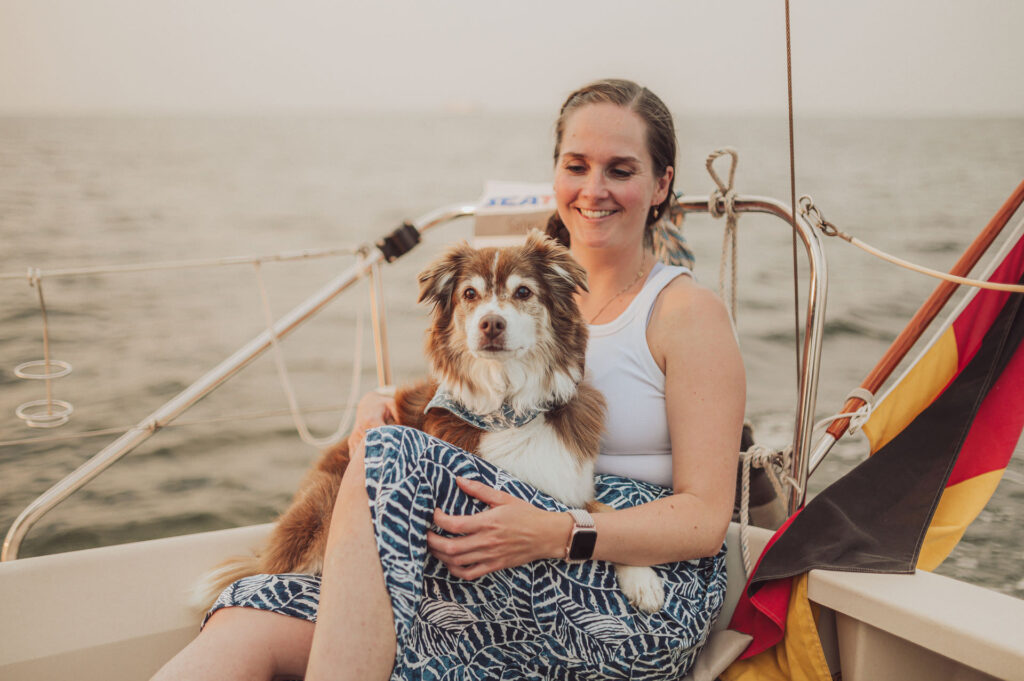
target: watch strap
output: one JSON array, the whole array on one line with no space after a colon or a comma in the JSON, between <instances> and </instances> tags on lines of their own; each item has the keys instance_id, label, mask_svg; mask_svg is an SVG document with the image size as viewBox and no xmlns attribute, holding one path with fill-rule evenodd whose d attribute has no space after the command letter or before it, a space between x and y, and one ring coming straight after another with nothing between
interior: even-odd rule
<instances>
[{"instance_id":1,"label":"watch strap","mask_svg":"<svg viewBox=\"0 0 1024 681\"><path fill-rule=\"evenodd\" d=\"M576 527L587 528L594 528L595 524L594 520L590 513L583 509L577 509L573 508L568 510L568 513L572 516Z\"/></svg>"}]
</instances>

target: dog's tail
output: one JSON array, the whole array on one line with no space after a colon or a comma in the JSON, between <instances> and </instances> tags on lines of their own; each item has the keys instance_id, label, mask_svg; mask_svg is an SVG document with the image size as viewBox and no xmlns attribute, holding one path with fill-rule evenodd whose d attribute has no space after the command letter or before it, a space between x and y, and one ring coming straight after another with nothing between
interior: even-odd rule
<instances>
[{"instance_id":1,"label":"dog's tail","mask_svg":"<svg viewBox=\"0 0 1024 681\"><path fill-rule=\"evenodd\" d=\"M196 610L205 612L212 606L220 594L227 586L240 579L261 573L259 558L255 555L240 555L229 558L205 574L193 587L189 595L188 602L190 606Z\"/></svg>"}]
</instances>

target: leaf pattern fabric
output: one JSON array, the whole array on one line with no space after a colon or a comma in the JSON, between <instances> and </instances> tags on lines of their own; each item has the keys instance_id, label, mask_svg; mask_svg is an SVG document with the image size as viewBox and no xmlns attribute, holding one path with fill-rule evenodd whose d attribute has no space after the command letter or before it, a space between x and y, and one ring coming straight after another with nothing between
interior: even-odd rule
<instances>
[{"instance_id":1,"label":"leaf pattern fabric","mask_svg":"<svg viewBox=\"0 0 1024 681\"><path fill-rule=\"evenodd\" d=\"M389 425L366 434L366 485L381 563L393 610L397 644L392 681L493 679L638 680L678 679L688 672L722 605L726 583L724 546L716 556L655 567L666 588L665 606L651 615L634 609L618 588L612 563L597 561L573 564L560 560L544 560L492 573L470 582L455 577L427 551L426 538L435 506L452 515L485 511L486 505L462 493L455 483L456 476L477 480L550 511L566 511L566 506L482 459L414 429ZM315 620L320 578L307 575L261 575L244 579L227 588L211 611L228 606L253 607ZM670 489L618 476L599 475L596 479L597 499L615 508L630 507L672 494Z\"/></svg>"}]
</instances>

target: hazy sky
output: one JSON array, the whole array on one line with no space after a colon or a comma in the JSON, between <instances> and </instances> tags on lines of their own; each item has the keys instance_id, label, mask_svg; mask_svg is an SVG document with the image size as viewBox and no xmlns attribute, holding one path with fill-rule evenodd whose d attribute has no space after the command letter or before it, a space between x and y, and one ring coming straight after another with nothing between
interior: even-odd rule
<instances>
[{"instance_id":1,"label":"hazy sky","mask_svg":"<svg viewBox=\"0 0 1024 681\"><path fill-rule=\"evenodd\" d=\"M784 0L516 0L382 0L362 3L329 0L0 0L0 114L75 113L255 113L470 109L549 112L573 87L602 76L630 77L652 87L678 113L783 113L786 104ZM1024 116L1024 2L1017 0L792 0L795 95L798 113L929 115L990 113Z\"/></svg>"}]
</instances>

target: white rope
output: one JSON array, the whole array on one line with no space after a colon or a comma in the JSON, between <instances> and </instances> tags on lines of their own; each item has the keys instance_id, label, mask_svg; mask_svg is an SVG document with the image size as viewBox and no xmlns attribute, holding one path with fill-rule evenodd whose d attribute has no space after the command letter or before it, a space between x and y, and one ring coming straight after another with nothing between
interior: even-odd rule
<instances>
[{"instance_id":1,"label":"white rope","mask_svg":"<svg viewBox=\"0 0 1024 681\"><path fill-rule=\"evenodd\" d=\"M47 278L118 273L145 272L164 270L255 264L266 262L281 262L358 254L362 248L353 245L330 249L312 249L284 252L269 255L231 256L220 258L119 265L109 265L79 268L48 270L46 274ZM0 280L13 279L24 277L22 273L0 274ZM42 272L37 268L29 268L30 279L35 271L41 278Z\"/></svg>"},{"instance_id":2,"label":"white rope","mask_svg":"<svg viewBox=\"0 0 1024 681\"><path fill-rule=\"evenodd\" d=\"M919 273L961 285L965 285L984 289L1020 293L1024 293L1024 285L1016 284L982 281L963 277L935 270L898 258L873 247L854 237L848 237L847 241L867 252L891 263ZM843 236L841 233L836 236Z\"/></svg>"},{"instance_id":3,"label":"white rope","mask_svg":"<svg viewBox=\"0 0 1024 681\"><path fill-rule=\"evenodd\" d=\"M808 195L803 195L799 201L799 212L806 217L827 236L836 236L883 260L912 271L960 285L964 285L984 289L1020 293L1024 293L1024 285L1018 284L985 281L958 276L928 268L897 257L887 253L843 232L827 221Z\"/></svg>"},{"instance_id":4,"label":"white rope","mask_svg":"<svg viewBox=\"0 0 1024 681\"><path fill-rule=\"evenodd\" d=\"M849 392L843 400L844 404L851 398L858 398L865 402L863 406L852 412L838 413L818 421L814 425L812 430L817 430L843 418L849 418L850 422L845 435L855 435L869 419L874 409L875 395L864 388L856 387Z\"/></svg>"},{"instance_id":5,"label":"white rope","mask_svg":"<svg viewBox=\"0 0 1024 681\"><path fill-rule=\"evenodd\" d=\"M273 318L265 285L263 279L259 262L253 263L261 296L266 325L270 335L272 350L280 381L285 394L296 429L301 439L308 444L317 448L329 447L338 442L351 427L355 414L354 409L342 417L335 432L325 438L315 438L310 432L302 416L277 339L277 335L273 329ZM363 330L363 306L359 305L357 315L353 358L351 387L348 403L353 404L358 396L361 375Z\"/></svg>"},{"instance_id":6,"label":"white rope","mask_svg":"<svg viewBox=\"0 0 1024 681\"><path fill-rule=\"evenodd\" d=\"M719 294L723 301L727 303L733 327L736 328L737 305L737 258L738 254L737 241L737 232L738 216L735 210L736 193L733 188L735 174L738 163L738 153L734 148L726 147L710 153L706 160L706 167L718 189L709 194L708 211L713 218L726 218L719 272ZM713 165L715 160L724 155L730 155L732 160L729 171L728 182L724 183L715 171ZM729 274L730 284L726 286L727 274ZM723 208L718 208L721 201Z\"/></svg>"},{"instance_id":7,"label":"white rope","mask_svg":"<svg viewBox=\"0 0 1024 681\"><path fill-rule=\"evenodd\" d=\"M737 304L737 258L738 254L736 220L734 215L727 218L725 229L723 233L723 241L719 272L719 294L723 301L727 301L731 321L736 328ZM735 193L731 192L726 197L728 210L732 210L732 201ZM730 285L726 288L726 277L727 271L730 275Z\"/></svg>"},{"instance_id":8,"label":"white rope","mask_svg":"<svg viewBox=\"0 0 1024 681\"><path fill-rule=\"evenodd\" d=\"M754 444L746 451L740 453L741 469L741 492L740 527L741 555L746 576L750 575L753 566L750 554L748 533L749 516L750 473L752 467L764 469L779 498L785 498L785 486L788 485L802 495L802 490L798 482L790 474L792 451L791 445L780 451Z\"/></svg>"}]
</instances>

